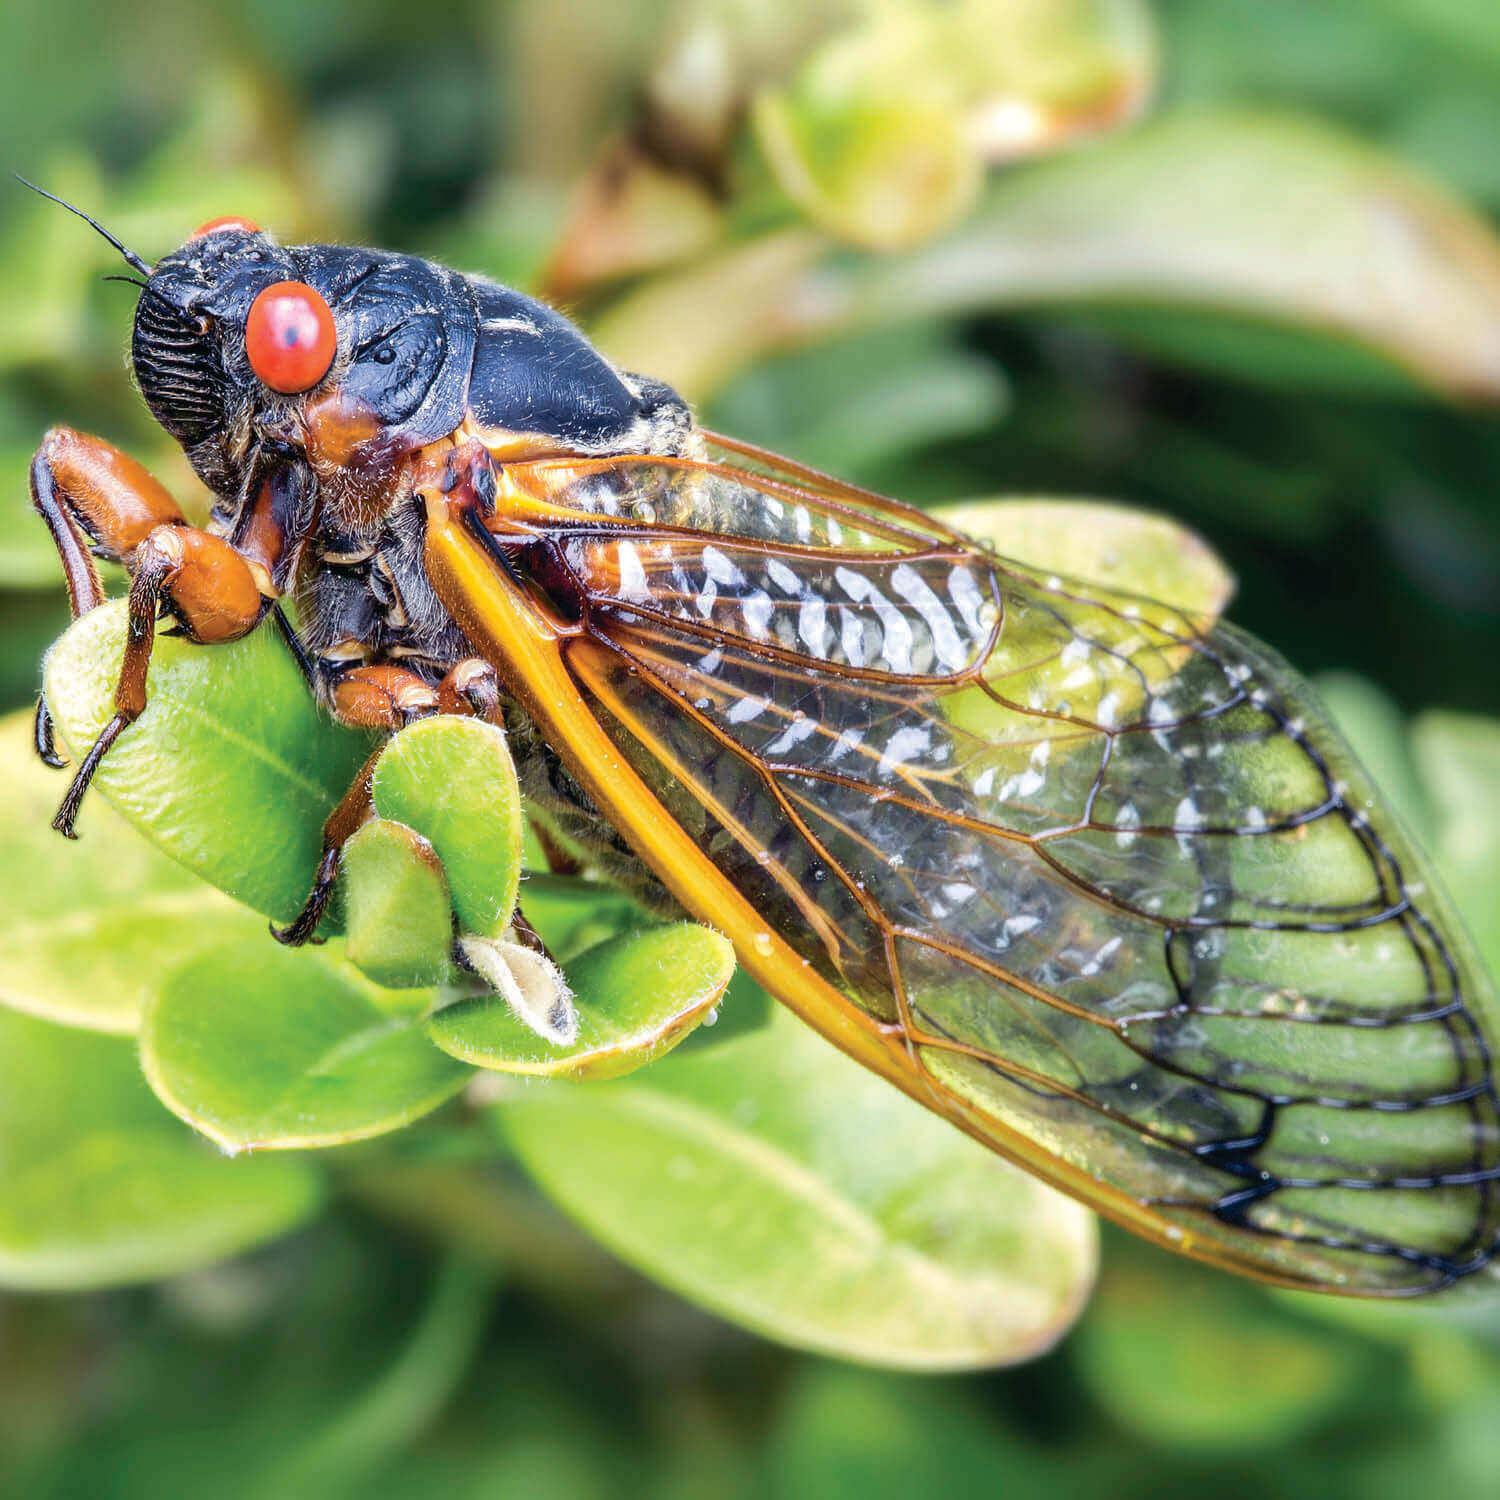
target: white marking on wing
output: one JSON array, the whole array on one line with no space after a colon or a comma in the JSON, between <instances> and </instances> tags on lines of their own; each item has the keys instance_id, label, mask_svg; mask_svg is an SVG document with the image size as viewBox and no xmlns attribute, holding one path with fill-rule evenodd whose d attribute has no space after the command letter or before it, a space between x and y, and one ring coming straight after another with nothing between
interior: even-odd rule
<instances>
[{"instance_id":1,"label":"white marking on wing","mask_svg":"<svg viewBox=\"0 0 1500 1500\"><path fill-rule=\"evenodd\" d=\"M891 583L896 592L916 608L929 629L935 653L940 663L950 671L958 671L967 664L967 656L949 614L942 602L918 571L909 564L901 563L891 573Z\"/></svg>"},{"instance_id":2,"label":"white marking on wing","mask_svg":"<svg viewBox=\"0 0 1500 1500\"><path fill-rule=\"evenodd\" d=\"M620 596L627 601L643 603L650 598L645 571L635 545L627 540L618 543L617 554Z\"/></svg>"},{"instance_id":3,"label":"white marking on wing","mask_svg":"<svg viewBox=\"0 0 1500 1500\"><path fill-rule=\"evenodd\" d=\"M719 583L729 586L741 586L745 581L742 571L720 550L710 545L703 548L701 557L704 569L708 577Z\"/></svg>"},{"instance_id":4,"label":"white marking on wing","mask_svg":"<svg viewBox=\"0 0 1500 1500\"><path fill-rule=\"evenodd\" d=\"M889 671L898 674L908 674L913 671L912 656L913 635L910 626L898 607L889 600L867 576L841 566L835 570L835 580L855 602L868 603L874 610L882 625L882 655Z\"/></svg>"},{"instance_id":5,"label":"white marking on wing","mask_svg":"<svg viewBox=\"0 0 1500 1500\"><path fill-rule=\"evenodd\" d=\"M890 737L877 765L877 776L883 779L889 777L891 773L931 747L931 731L929 726L917 727L908 725L901 727Z\"/></svg>"},{"instance_id":6,"label":"white marking on wing","mask_svg":"<svg viewBox=\"0 0 1500 1500\"><path fill-rule=\"evenodd\" d=\"M768 695L757 697L742 697L736 701L725 716L728 722L735 724L742 724L750 721L759 716L769 705L770 699Z\"/></svg>"},{"instance_id":7,"label":"white marking on wing","mask_svg":"<svg viewBox=\"0 0 1500 1500\"><path fill-rule=\"evenodd\" d=\"M771 582L778 588L791 597L798 597L802 592L802 584L797 574L789 567L778 559L773 558L767 562L767 574Z\"/></svg>"},{"instance_id":8,"label":"white marking on wing","mask_svg":"<svg viewBox=\"0 0 1500 1500\"><path fill-rule=\"evenodd\" d=\"M827 658L829 630L826 605L820 597L810 596L800 606L798 622L798 635L813 655L821 659Z\"/></svg>"},{"instance_id":9,"label":"white marking on wing","mask_svg":"<svg viewBox=\"0 0 1500 1500\"><path fill-rule=\"evenodd\" d=\"M818 725L816 718L802 716L794 719L778 737L764 747L764 753L776 755L782 754L806 740L816 732Z\"/></svg>"},{"instance_id":10,"label":"white marking on wing","mask_svg":"<svg viewBox=\"0 0 1500 1500\"><path fill-rule=\"evenodd\" d=\"M766 592L760 589L754 589L744 597L740 604L741 612L749 634L756 639L766 639L769 634L769 624L775 609L775 603Z\"/></svg>"}]
</instances>

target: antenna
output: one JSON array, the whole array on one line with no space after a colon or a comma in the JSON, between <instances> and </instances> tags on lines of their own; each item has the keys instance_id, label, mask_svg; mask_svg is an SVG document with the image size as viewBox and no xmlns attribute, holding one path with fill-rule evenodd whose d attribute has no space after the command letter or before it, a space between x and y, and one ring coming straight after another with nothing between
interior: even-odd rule
<instances>
[{"instance_id":1,"label":"antenna","mask_svg":"<svg viewBox=\"0 0 1500 1500\"><path fill-rule=\"evenodd\" d=\"M27 180L18 173L12 173L18 181L41 196L58 204L85 221L118 251L131 267L149 277L152 269L149 263L127 247L90 215L58 196Z\"/></svg>"}]
</instances>

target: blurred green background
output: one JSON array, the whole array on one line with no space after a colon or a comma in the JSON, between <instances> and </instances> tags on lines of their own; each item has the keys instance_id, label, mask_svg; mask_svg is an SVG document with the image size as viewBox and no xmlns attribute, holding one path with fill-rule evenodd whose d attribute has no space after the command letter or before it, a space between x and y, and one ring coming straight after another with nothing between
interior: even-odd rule
<instances>
[{"instance_id":1,"label":"blurred green background","mask_svg":"<svg viewBox=\"0 0 1500 1500\"><path fill-rule=\"evenodd\" d=\"M553 295L623 361L679 382L711 424L920 503L1004 493L1101 496L1161 511L1200 530L1240 577L1233 616L1312 675L1438 860L1492 962L1500 952L1500 325L1500 11L1488 0L1061 0L941 6L845 3L229 3L8 0L0 26L0 162L83 204L150 259L216 214L248 214L289 239L355 239L430 255ZM796 1355L714 1319L623 1269L511 1176L438 1222L378 1194L253 1257L134 1291L0 1299L0 1492L30 1496L860 1496L953 1493L1373 1497L1500 1494L1500 1316L1331 1305L1267 1293L1106 1234L1099 1288L1074 1333L1041 1360L996 1374L916 1379ZM116 267L85 226L16 187L0 196L0 708L30 701L42 651L66 619L53 556L26 504L25 465L44 427L63 420L124 443L190 497L191 476L140 408L123 364L132 293L98 279Z\"/></svg>"}]
</instances>

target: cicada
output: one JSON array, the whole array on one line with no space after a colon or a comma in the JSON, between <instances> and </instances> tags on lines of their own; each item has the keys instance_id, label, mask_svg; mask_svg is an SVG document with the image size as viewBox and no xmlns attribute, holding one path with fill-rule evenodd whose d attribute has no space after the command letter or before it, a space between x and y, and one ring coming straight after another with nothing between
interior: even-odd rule
<instances>
[{"instance_id":1,"label":"cicada","mask_svg":"<svg viewBox=\"0 0 1500 1500\"><path fill-rule=\"evenodd\" d=\"M283 630L313 692L341 722L393 732L428 714L480 714L508 731L532 817L556 858L582 861L658 910L683 911L726 934L752 977L843 1050L989 1147L1157 1244L1284 1286L1387 1297L1434 1292L1488 1265L1500 1236L1500 1114L1491 1060L1499 1034L1492 990L1430 872L1301 680L1248 635L1154 600L1050 575L1003 557L924 513L708 431L668 385L615 368L561 314L517 291L407 255L330 245L283 246L246 219L210 222L153 267L112 239L140 275L130 360L145 402L216 497L202 530L138 464L100 440L55 428L33 461L33 497L60 551L75 614L101 600L94 555L129 568L129 634L111 722L76 771L55 823L67 834L99 760L143 709L158 617L204 644L235 639L269 621ZM307 907L279 936L294 944L313 937L369 791L357 784L329 820ZM44 702L37 748L56 761Z\"/></svg>"}]
</instances>

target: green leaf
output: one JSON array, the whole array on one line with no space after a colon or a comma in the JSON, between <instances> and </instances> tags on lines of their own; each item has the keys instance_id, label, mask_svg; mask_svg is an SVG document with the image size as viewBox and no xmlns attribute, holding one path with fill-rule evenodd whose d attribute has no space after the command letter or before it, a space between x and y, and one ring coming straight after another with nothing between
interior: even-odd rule
<instances>
[{"instance_id":1,"label":"green leaf","mask_svg":"<svg viewBox=\"0 0 1500 1500\"><path fill-rule=\"evenodd\" d=\"M459 1091L472 1073L427 1042L419 1009L428 997L385 994L318 953L280 949L264 938L208 951L176 971L147 1009L141 1034L141 1065L158 1096L174 1113L227 1149L328 1147L394 1130L432 1111Z\"/></svg>"},{"instance_id":2,"label":"green leaf","mask_svg":"<svg viewBox=\"0 0 1500 1500\"><path fill-rule=\"evenodd\" d=\"M144 1002L172 969L197 947L239 935L264 934L262 921L205 885L156 851L105 805L91 810L89 837L74 844L61 839L49 825L68 778L43 766L31 748L31 714L25 711L0 720L0 777L8 791L0 806L0 836L8 855L0 881L0 1003L66 1025L126 1034L136 1031Z\"/></svg>"},{"instance_id":3,"label":"green leaf","mask_svg":"<svg viewBox=\"0 0 1500 1500\"><path fill-rule=\"evenodd\" d=\"M1429 713L1418 718L1412 732L1414 755L1435 812L1434 854L1445 882L1468 925L1492 976L1500 977L1500 722L1480 717L1447 713Z\"/></svg>"},{"instance_id":4,"label":"green leaf","mask_svg":"<svg viewBox=\"0 0 1500 1500\"><path fill-rule=\"evenodd\" d=\"M1367 356L1344 368L1364 388L1375 365L1389 372L1389 384L1460 398L1500 399L1500 243L1487 223L1442 186L1405 163L1334 129L1297 115L1206 111L1173 115L1100 144L1019 169L1000 182L960 229L920 251L894 256L837 259L801 229L763 236L678 272L661 276L614 304L595 327L601 343L626 367L648 369L699 399L766 353L861 328L1003 308L1167 309L1230 322L1198 331L1178 318L1165 331L1162 353L1228 371L1297 382L1306 368L1311 340ZM1248 358L1234 343L1234 323L1260 329ZM1322 363L1319 383L1342 377L1332 363ZM1276 330L1292 333L1292 344L1277 352ZM1138 318L1135 332L1146 339L1152 330Z\"/></svg>"},{"instance_id":5,"label":"green leaf","mask_svg":"<svg viewBox=\"0 0 1500 1500\"><path fill-rule=\"evenodd\" d=\"M308 1164L290 1159L226 1160L172 1119L149 1094L129 1041L70 1030L13 1012L0 1011L0 1285L28 1289L63 1290L114 1285L169 1275L221 1259L289 1231L313 1213L320 1199L320 1178Z\"/></svg>"},{"instance_id":6,"label":"green leaf","mask_svg":"<svg viewBox=\"0 0 1500 1500\"><path fill-rule=\"evenodd\" d=\"M1096 1401L1122 1426L1154 1443L1215 1453L1251 1448L1282 1449L1348 1399L1361 1367L1357 1348L1329 1337L1327 1330L1281 1313L1259 1290L1197 1266L1141 1259L1126 1250L1122 1269L1112 1265L1068 1349L1079 1376Z\"/></svg>"},{"instance_id":7,"label":"green leaf","mask_svg":"<svg viewBox=\"0 0 1500 1500\"><path fill-rule=\"evenodd\" d=\"M344 955L375 983L392 988L420 987L437 983L448 973L452 934L452 911L449 889L441 864L428 841L404 825L377 818L362 825L344 847L340 867L347 931Z\"/></svg>"},{"instance_id":8,"label":"green leaf","mask_svg":"<svg viewBox=\"0 0 1500 1500\"><path fill-rule=\"evenodd\" d=\"M899 303L902 315L970 307L1064 302L1177 306L1285 323L1374 350L1432 388L1453 396L1500 397L1500 365L1491 352L1500 336L1500 243L1485 222L1435 182L1390 156L1324 125L1290 115L1184 112L1090 149L1041 163L1008 179L963 231L929 252L874 270L850 291L872 317Z\"/></svg>"},{"instance_id":9,"label":"green leaf","mask_svg":"<svg viewBox=\"0 0 1500 1500\"><path fill-rule=\"evenodd\" d=\"M956 220L977 195L981 180L980 160L968 137L964 115L952 101L875 92L865 97L821 97L816 87L766 93L757 102L752 116L757 138L783 190L812 221L839 238L866 248L888 250L920 244Z\"/></svg>"},{"instance_id":10,"label":"green leaf","mask_svg":"<svg viewBox=\"0 0 1500 1500\"><path fill-rule=\"evenodd\" d=\"M319 709L273 625L265 622L242 641L207 648L158 633L150 669L148 707L104 758L80 821L81 837L88 838L100 794L159 847L202 878L278 921L291 920L305 899L321 854L320 825L353 781L374 742L373 736L339 727ZM46 689L61 735L76 758L88 749L112 713L112 696L123 649L125 601L112 601L85 615L51 648L45 666ZM337 930L337 917L324 930Z\"/></svg>"},{"instance_id":11,"label":"green leaf","mask_svg":"<svg viewBox=\"0 0 1500 1500\"><path fill-rule=\"evenodd\" d=\"M549 1045L495 995L457 1002L435 1013L428 1022L428 1033L442 1050L468 1063L493 1070L544 1077L608 1078L630 1072L670 1050L704 1020L717 1003L734 972L733 948L725 939L701 925L682 923L650 929L604 942L568 962L565 976L575 995L579 1023L577 1040L568 1047Z\"/></svg>"},{"instance_id":12,"label":"green leaf","mask_svg":"<svg viewBox=\"0 0 1500 1500\"><path fill-rule=\"evenodd\" d=\"M461 930L484 936L498 936L510 925L521 871L522 820L519 785L503 731L475 719L441 716L416 723L395 736L377 761L371 787L375 808L382 817L407 825L428 840L442 860Z\"/></svg>"},{"instance_id":13,"label":"green leaf","mask_svg":"<svg viewBox=\"0 0 1500 1500\"><path fill-rule=\"evenodd\" d=\"M1087 1211L1012 1168L835 1051L787 1014L779 1013L769 1026L718 1046L668 1058L624 1081L520 1087L497 1106L497 1122L539 1185L588 1230L634 1266L717 1313L792 1345L875 1364L936 1370L970 1368L1023 1359L1051 1345L1076 1314L1093 1276L1096 1237Z\"/></svg>"},{"instance_id":14,"label":"green leaf","mask_svg":"<svg viewBox=\"0 0 1500 1500\"><path fill-rule=\"evenodd\" d=\"M1004 557L1117 589L1149 596L1211 620L1220 614L1234 593L1234 579L1223 562L1198 535L1169 518L1099 501L1018 498L970 501L934 507L935 515L987 545Z\"/></svg>"},{"instance_id":15,"label":"green leaf","mask_svg":"<svg viewBox=\"0 0 1500 1500\"><path fill-rule=\"evenodd\" d=\"M889 4L866 7L862 20L811 49L790 78L763 88L751 105L751 128L782 189L815 223L853 244L885 250L922 242L958 218L979 190L983 162L1047 152L1071 136L1111 125L1140 107L1154 67L1149 21L1139 0L992 0L982 5Z\"/></svg>"}]
</instances>

